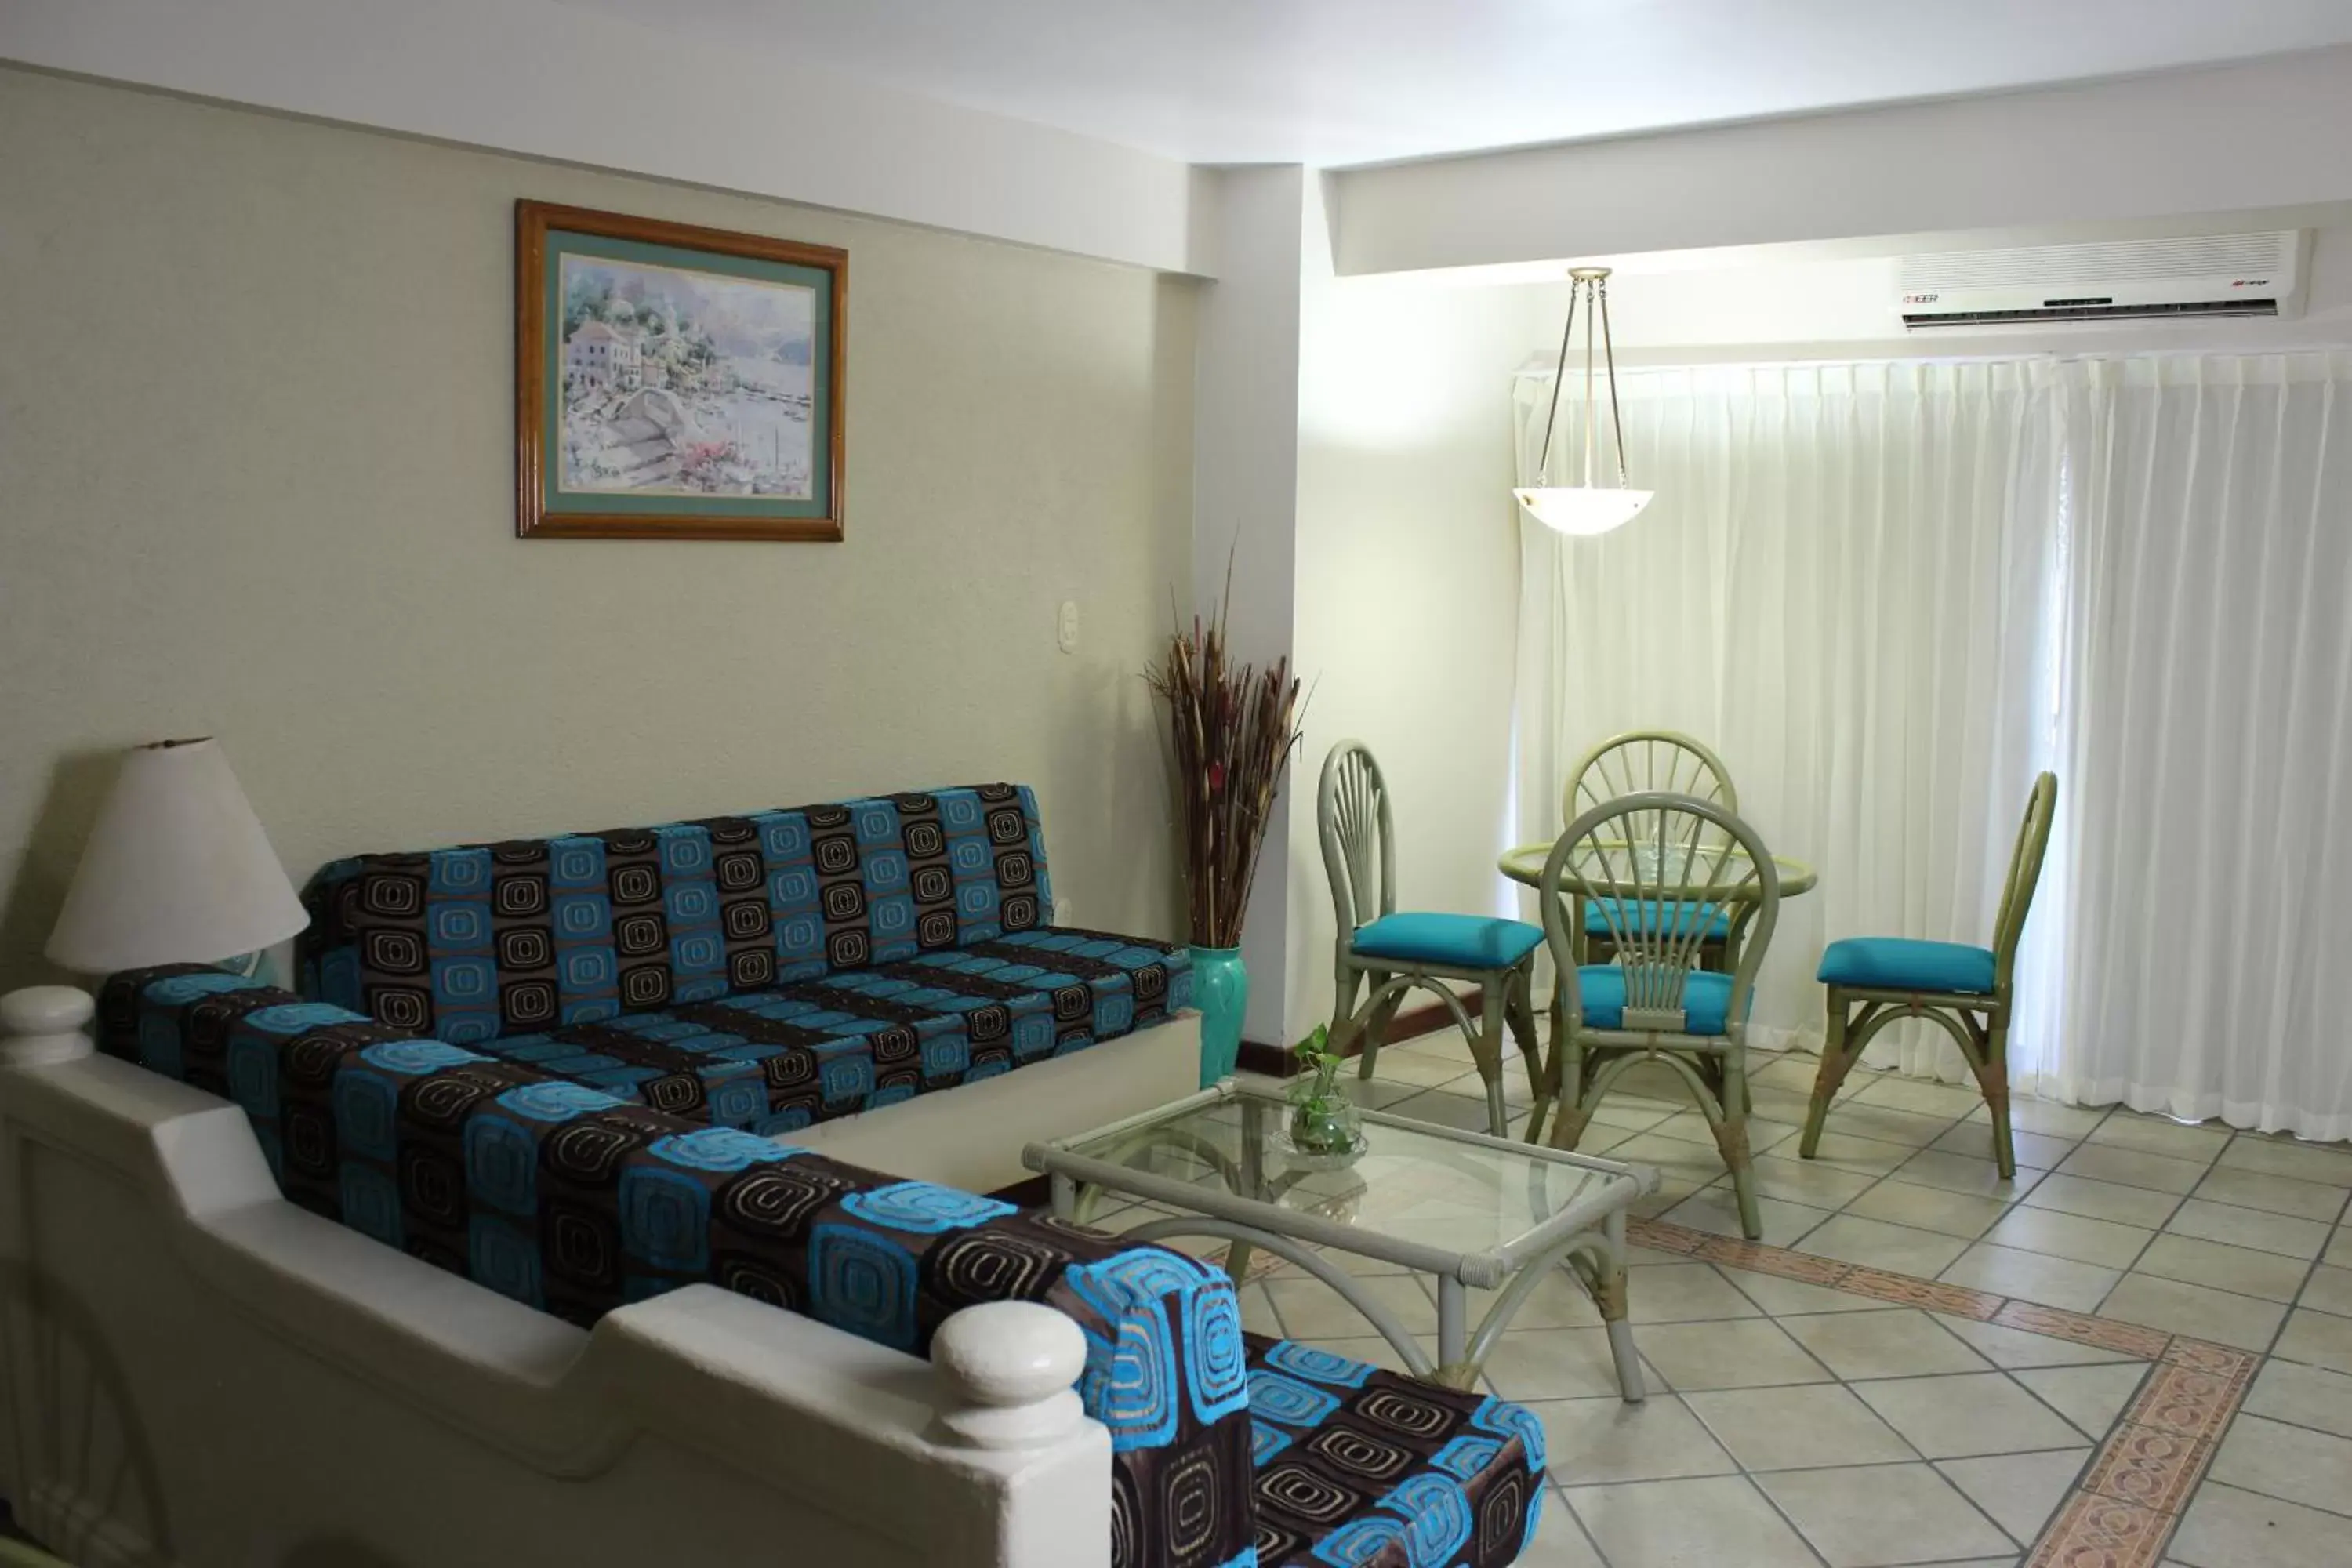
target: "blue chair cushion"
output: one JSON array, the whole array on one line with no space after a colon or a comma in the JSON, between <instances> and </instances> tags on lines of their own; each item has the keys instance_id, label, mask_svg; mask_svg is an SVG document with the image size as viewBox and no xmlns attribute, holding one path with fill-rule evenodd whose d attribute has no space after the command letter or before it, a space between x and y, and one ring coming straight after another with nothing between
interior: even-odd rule
<instances>
[{"instance_id":1,"label":"blue chair cushion","mask_svg":"<svg viewBox=\"0 0 2352 1568\"><path fill-rule=\"evenodd\" d=\"M1585 901L1585 927L1588 934L1608 938L1612 932L1612 912L1615 929L1632 928L1646 934L1664 931L1679 936L1699 928L1698 922L1704 920L1703 936L1714 939L1727 939L1731 922L1729 911L1720 907L1684 901L1593 900Z\"/></svg>"},{"instance_id":2,"label":"blue chair cushion","mask_svg":"<svg viewBox=\"0 0 2352 1568\"><path fill-rule=\"evenodd\" d=\"M1685 1033L1696 1036L1724 1036L1733 977L1718 972L1693 971L1684 984ZM1626 997L1623 970L1616 965L1587 965L1579 967L1580 997L1585 1026L1597 1029L1622 1028Z\"/></svg>"},{"instance_id":3,"label":"blue chair cushion","mask_svg":"<svg viewBox=\"0 0 2352 1568\"><path fill-rule=\"evenodd\" d=\"M1842 940L1827 946L1816 976L1825 984L1864 988L1956 994L1985 994L1994 991L1996 958L1990 949L1964 944L1898 938L1864 937Z\"/></svg>"},{"instance_id":4,"label":"blue chair cushion","mask_svg":"<svg viewBox=\"0 0 2352 1568\"><path fill-rule=\"evenodd\" d=\"M1357 929L1350 943L1359 957L1445 964L1466 969L1500 969L1511 967L1526 958L1543 940L1541 929L1530 923L1503 918L1447 913L1412 912L1389 914Z\"/></svg>"}]
</instances>

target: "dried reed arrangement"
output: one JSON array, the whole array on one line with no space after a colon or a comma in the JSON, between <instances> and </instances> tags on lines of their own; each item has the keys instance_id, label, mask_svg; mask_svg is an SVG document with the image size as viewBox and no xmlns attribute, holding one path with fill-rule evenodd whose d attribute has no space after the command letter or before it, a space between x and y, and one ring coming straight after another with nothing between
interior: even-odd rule
<instances>
[{"instance_id":1,"label":"dried reed arrangement","mask_svg":"<svg viewBox=\"0 0 2352 1568\"><path fill-rule=\"evenodd\" d=\"M1178 791L1182 802L1185 863L1189 887L1189 941L1201 948L1237 947L1258 858L1283 773L1302 736L1297 723L1300 689L1286 656L1263 671L1230 660L1226 641L1224 604L1205 627L1196 615L1188 637L1180 625L1171 634L1164 661L1146 670L1146 679L1168 706Z\"/></svg>"}]
</instances>

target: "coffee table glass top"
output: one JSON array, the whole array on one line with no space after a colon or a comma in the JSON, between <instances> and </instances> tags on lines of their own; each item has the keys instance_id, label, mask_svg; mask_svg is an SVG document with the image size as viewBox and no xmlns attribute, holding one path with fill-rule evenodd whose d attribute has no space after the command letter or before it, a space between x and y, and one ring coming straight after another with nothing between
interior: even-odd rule
<instances>
[{"instance_id":1,"label":"coffee table glass top","mask_svg":"<svg viewBox=\"0 0 2352 1568\"><path fill-rule=\"evenodd\" d=\"M1104 1129L1029 1149L1030 1167L1202 1213L1223 1214L1260 1226L1442 1272L1453 1272L1469 1257L1508 1265L1623 1206L1647 1186L1649 1173L1628 1165L1367 1110L1363 1115L1364 1151L1340 1168L1291 1154L1283 1131L1289 1110L1279 1081L1244 1077ZM1346 1237L1316 1236L1328 1226L1343 1228Z\"/></svg>"}]
</instances>

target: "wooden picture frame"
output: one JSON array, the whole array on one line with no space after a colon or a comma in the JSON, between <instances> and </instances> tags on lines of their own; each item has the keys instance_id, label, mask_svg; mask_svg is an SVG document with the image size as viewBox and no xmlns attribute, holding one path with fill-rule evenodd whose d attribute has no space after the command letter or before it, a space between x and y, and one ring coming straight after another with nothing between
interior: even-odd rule
<instances>
[{"instance_id":1,"label":"wooden picture frame","mask_svg":"<svg viewBox=\"0 0 2352 1568\"><path fill-rule=\"evenodd\" d=\"M520 537L831 541L844 537L846 253L839 248L520 199L516 205L516 331L517 532Z\"/></svg>"}]
</instances>

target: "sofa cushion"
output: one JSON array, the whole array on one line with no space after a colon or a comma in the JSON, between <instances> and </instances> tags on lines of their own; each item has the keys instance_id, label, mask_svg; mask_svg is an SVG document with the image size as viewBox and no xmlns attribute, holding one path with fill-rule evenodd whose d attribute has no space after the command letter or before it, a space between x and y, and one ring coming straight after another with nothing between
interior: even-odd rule
<instances>
[{"instance_id":1,"label":"sofa cushion","mask_svg":"<svg viewBox=\"0 0 2352 1568\"><path fill-rule=\"evenodd\" d=\"M920 1356L949 1313L981 1301L1024 1299L1054 1306L1080 1325L1088 1349L1080 1397L1111 1436L1116 1568L1165 1568L1245 1561L1253 1534L1246 1352L1232 1283L1214 1267L953 1189L883 1175L740 1131L698 1124L439 1040L409 1038L383 1023L214 970L183 964L113 976L100 999L103 1048L234 1100L243 1108L289 1200L513 1299L585 1326L614 1307L708 1281Z\"/></svg>"},{"instance_id":2,"label":"sofa cushion","mask_svg":"<svg viewBox=\"0 0 2352 1568\"><path fill-rule=\"evenodd\" d=\"M475 1048L699 1122L778 1135L1076 1051L1158 1023L1190 1002L1190 958L1184 948L1068 928L1046 928L863 971L596 1022L478 1041Z\"/></svg>"},{"instance_id":3,"label":"sofa cushion","mask_svg":"<svg viewBox=\"0 0 2352 1568\"><path fill-rule=\"evenodd\" d=\"M1255 1561L1259 1567L1499 1568L1516 1560L1533 1538L1545 1485L1544 1432L1539 1419L1524 1408L1485 1395L1438 1387L1318 1349L1250 1333L1247 1338L1256 1527Z\"/></svg>"},{"instance_id":4,"label":"sofa cushion","mask_svg":"<svg viewBox=\"0 0 2352 1568\"><path fill-rule=\"evenodd\" d=\"M1052 897L1035 797L1025 786L997 783L618 830L341 859L320 870L303 894L313 922L299 942L305 994L457 1045L587 1023L889 963L1040 928L1051 919Z\"/></svg>"}]
</instances>

